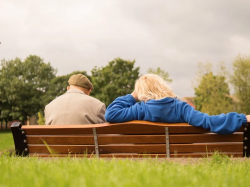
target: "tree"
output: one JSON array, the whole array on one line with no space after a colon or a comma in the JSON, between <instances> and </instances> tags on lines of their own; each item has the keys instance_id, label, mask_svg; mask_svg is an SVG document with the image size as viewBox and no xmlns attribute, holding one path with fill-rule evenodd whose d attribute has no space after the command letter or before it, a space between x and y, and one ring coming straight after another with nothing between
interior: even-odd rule
<instances>
[{"instance_id":1,"label":"tree","mask_svg":"<svg viewBox=\"0 0 250 187\"><path fill-rule=\"evenodd\" d=\"M88 77L90 80L91 82L91 76L87 75L86 71L75 71L69 74L55 77L54 77L51 81L48 89L42 98L42 101L44 106L46 105L57 97L63 94L67 91L67 86L69 86L68 84L68 80L72 75L77 74L82 74ZM43 116L43 111L44 110L40 111Z\"/></svg>"},{"instance_id":2,"label":"tree","mask_svg":"<svg viewBox=\"0 0 250 187\"><path fill-rule=\"evenodd\" d=\"M11 110L10 106L6 103L1 101L0 99L0 114L1 128L2 130L2 126L3 122L4 121L6 125L6 129L7 129L8 121L12 121L12 116L9 116L9 114Z\"/></svg>"},{"instance_id":3,"label":"tree","mask_svg":"<svg viewBox=\"0 0 250 187\"><path fill-rule=\"evenodd\" d=\"M240 100L239 105L239 111L237 112L243 112L241 113L249 114L250 112L250 57L245 57L240 55L238 56L237 56L233 63L233 68L234 72L231 76L231 82L234 88L234 90L236 97Z\"/></svg>"},{"instance_id":4,"label":"tree","mask_svg":"<svg viewBox=\"0 0 250 187\"><path fill-rule=\"evenodd\" d=\"M158 68L154 70L155 69L149 68L147 72L148 73L156 74L160 76L166 81L170 83L172 82L172 79L169 78L169 74L163 70L158 67Z\"/></svg>"},{"instance_id":5,"label":"tree","mask_svg":"<svg viewBox=\"0 0 250 187\"><path fill-rule=\"evenodd\" d=\"M49 63L45 63L42 58L34 55L29 55L23 62L18 58L9 61L3 60L1 61L0 80L0 96L3 106L4 113L2 110L1 117L4 114L6 119L19 120L23 122L27 120L27 116L31 116L36 114L40 110L44 107L41 99L44 94L48 89L51 80L55 77L56 71Z\"/></svg>"},{"instance_id":6,"label":"tree","mask_svg":"<svg viewBox=\"0 0 250 187\"><path fill-rule=\"evenodd\" d=\"M217 115L221 113L227 113L231 111L233 106L232 103L232 99L230 96L229 86L224 75L223 77L223 75L226 71L222 63L221 65L219 75L214 75L212 71L212 67L211 63L206 63L208 64L199 64L200 71L198 72L203 73L205 73L203 75L199 74L198 75L197 83L199 83L195 88L195 94L196 96L194 100L195 102L196 109L202 112L207 113L210 115Z\"/></svg>"},{"instance_id":7,"label":"tree","mask_svg":"<svg viewBox=\"0 0 250 187\"><path fill-rule=\"evenodd\" d=\"M0 98L0 118L1 128L2 130L2 123L4 120L2 116L3 106L3 104Z\"/></svg>"},{"instance_id":8,"label":"tree","mask_svg":"<svg viewBox=\"0 0 250 187\"><path fill-rule=\"evenodd\" d=\"M202 112L207 113L210 115L217 115L221 113L227 113L231 111L232 109L232 99L229 95L229 87L227 83L225 81L225 77L221 76L216 76L211 72L209 73L204 75L200 84L196 89L195 87L195 92L196 98L194 99L195 103L196 109Z\"/></svg>"},{"instance_id":9,"label":"tree","mask_svg":"<svg viewBox=\"0 0 250 187\"><path fill-rule=\"evenodd\" d=\"M136 68L134 67L135 61L132 61L124 60L120 58L116 58L107 65L107 66L99 68L95 67L92 71L92 82L94 87L94 91L92 95L103 102L108 106L114 99L120 96L125 95L131 93L134 89L134 85L139 76L139 67Z\"/></svg>"}]
</instances>

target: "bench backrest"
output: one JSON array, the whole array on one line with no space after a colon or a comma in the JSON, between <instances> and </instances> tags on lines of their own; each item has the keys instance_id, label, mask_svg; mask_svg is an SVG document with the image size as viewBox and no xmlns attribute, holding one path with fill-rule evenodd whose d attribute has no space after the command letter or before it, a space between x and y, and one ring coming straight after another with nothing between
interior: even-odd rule
<instances>
[{"instance_id":1,"label":"bench backrest","mask_svg":"<svg viewBox=\"0 0 250 187\"><path fill-rule=\"evenodd\" d=\"M16 151L17 155L36 155L41 157L56 156L83 156L90 157L94 156L103 157L175 157L200 157L209 155L216 151L222 152L228 155L232 155L236 157L249 156L248 150L249 138L248 126L243 127L236 133L229 135L220 135L212 133L204 129L183 123L174 124L158 123L143 121L130 121L132 122L110 124L78 125L64 125L42 126L35 125L23 126L19 123L13 123L12 128Z\"/></svg>"}]
</instances>

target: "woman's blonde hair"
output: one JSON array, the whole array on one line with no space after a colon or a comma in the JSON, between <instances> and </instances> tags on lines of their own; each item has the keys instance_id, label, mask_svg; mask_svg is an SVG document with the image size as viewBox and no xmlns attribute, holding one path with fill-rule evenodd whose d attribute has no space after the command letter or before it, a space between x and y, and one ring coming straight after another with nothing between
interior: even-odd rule
<instances>
[{"instance_id":1,"label":"woman's blonde hair","mask_svg":"<svg viewBox=\"0 0 250 187\"><path fill-rule=\"evenodd\" d=\"M138 97L139 100L143 101L147 101L153 99L158 100L162 99L166 97L170 97L174 98L177 97L173 92L171 88L168 85L160 76L153 74L147 74L142 76L136 81L135 86L135 92L137 93Z\"/></svg>"}]
</instances>

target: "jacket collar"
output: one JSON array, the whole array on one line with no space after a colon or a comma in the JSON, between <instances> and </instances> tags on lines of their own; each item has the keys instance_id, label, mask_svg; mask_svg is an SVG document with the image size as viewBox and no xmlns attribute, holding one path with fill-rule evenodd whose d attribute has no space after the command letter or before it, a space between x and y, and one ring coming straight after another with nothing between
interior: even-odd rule
<instances>
[{"instance_id":1,"label":"jacket collar","mask_svg":"<svg viewBox=\"0 0 250 187\"><path fill-rule=\"evenodd\" d=\"M165 98L158 100L152 99L146 102L151 103L157 103L155 102L160 103L167 103L172 102L178 98L176 97L177 98L166 97Z\"/></svg>"},{"instance_id":2,"label":"jacket collar","mask_svg":"<svg viewBox=\"0 0 250 187\"><path fill-rule=\"evenodd\" d=\"M76 88L72 88L70 89L65 93L80 93L86 95L84 92Z\"/></svg>"}]
</instances>

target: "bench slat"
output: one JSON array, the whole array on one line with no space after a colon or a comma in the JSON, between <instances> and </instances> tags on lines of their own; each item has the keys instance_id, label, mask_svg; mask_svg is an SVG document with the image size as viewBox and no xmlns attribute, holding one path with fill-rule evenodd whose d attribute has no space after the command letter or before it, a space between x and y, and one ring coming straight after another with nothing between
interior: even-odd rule
<instances>
[{"instance_id":1,"label":"bench slat","mask_svg":"<svg viewBox=\"0 0 250 187\"><path fill-rule=\"evenodd\" d=\"M103 158L114 158L112 157L121 158L157 158L166 158L166 154L100 154L100 157ZM93 154L30 154L30 156L41 157L82 157L93 158L96 156ZM197 153L191 154L193 153L188 153L186 154L170 154L170 157L173 158L180 158L185 157L200 158L214 155L211 153ZM226 152L228 153L223 153L223 155L228 155L229 157L233 156L234 157L243 157L243 153L241 152Z\"/></svg>"},{"instance_id":2,"label":"bench slat","mask_svg":"<svg viewBox=\"0 0 250 187\"><path fill-rule=\"evenodd\" d=\"M204 152L212 152L216 151L216 150L225 152L229 152L233 150L235 152L239 152L243 150L243 143L215 143L213 144L170 144L170 153L181 153ZM101 145L99 146L99 150L100 154L111 153L162 153L166 153L166 145L164 144L146 144L128 145L121 144L117 145ZM94 153L94 146L92 145L50 145L49 147L53 152L51 153L61 153L65 154L72 153ZM48 148L44 145L32 145L28 144L29 153L49 153L49 152Z\"/></svg>"},{"instance_id":3,"label":"bench slat","mask_svg":"<svg viewBox=\"0 0 250 187\"><path fill-rule=\"evenodd\" d=\"M92 134L93 132L91 128L96 128L97 132L97 134L129 134L133 135L146 134L154 135L152 134L165 134L165 127L169 127L169 133L172 134L189 134L206 133L210 132L207 130L199 127L195 127L187 124L164 124L166 125L144 124L123 123L119 124L120 123L116 124L112 124L106 125L107 124L93 125L64 125L44 126L40 126L39 129L36 125L30 126L22 126L22 129L24 129L27 135L58 135L81 134ZM243 132L243 128L240 128L238 132Z\"/></svg>"},{"instance_id":4,"label":"bench slat","mask_svg":"<svg viewBox=\"0 0 250 187\"><path fill-rule=\"evenodd\" d=\"M165 127L169 127L169 133L174 133L179 134L183 133L187 134L192 133L204 133L209 132L209 131L202 128L190 126L191 125L175 124L168 124L164 126L162 124L161 126L146 124L147 125L141 124L122 123L124 124L98 125L95 127L93 127L95 125L71 125L73 126L65 125L43 126L39 128L35 126L24 126L22 127L25 131L27 135L58 135L81 134L92 134L93 132L91 128L89 128L90 126L94 128L96 128L97 132L97 134L152 134L165 134Z\"/></svg>"},{"instance_id":5,"label":"bench slat","mask_svg":"<svg viewBox=\"0 0 250 187\"><path fill-rule=\"evenodd\" d=\"M27 135L27 140L29 144L44 144L44 140L47 144L68 145L75 145L94 144L93 135L73 135L63 136L59 135L55 136L47 135L49 136L31 135ZM210 134L198 134L176 135L170 135L170 143L182 143L186 144L191 143L195 143L218 142L242 142L243 137L243 133L239 134L226 135ZM155 144L159 143L161 144L166 142L165 135L98 135L98 141L99 145L108 144L119 144L123 143L124 144L128 143L143 144Z\"/></svg>"}]
</instances>

